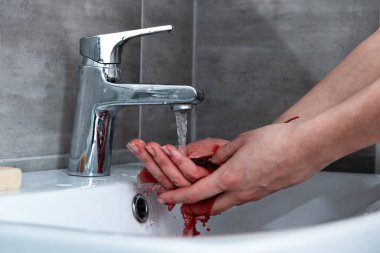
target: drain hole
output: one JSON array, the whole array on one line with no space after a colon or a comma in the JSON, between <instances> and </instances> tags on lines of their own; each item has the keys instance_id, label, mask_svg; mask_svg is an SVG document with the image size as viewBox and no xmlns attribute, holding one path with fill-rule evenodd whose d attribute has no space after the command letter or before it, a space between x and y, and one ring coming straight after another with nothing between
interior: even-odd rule
<instances>
[{"instance_id":1,"label":"drain hole","mask_svg":"<svg viewBox=\"0 0 380 253\"><path fill-rule=\"evenodd\" d=\"M148 203L146 199L143 195L139 194L138 194L136 195L135 195L132 201L132 210L133 214L137 221L141 223L145 223L148 219L149 214L149 210Z\"/></svg>"}]
</instances>

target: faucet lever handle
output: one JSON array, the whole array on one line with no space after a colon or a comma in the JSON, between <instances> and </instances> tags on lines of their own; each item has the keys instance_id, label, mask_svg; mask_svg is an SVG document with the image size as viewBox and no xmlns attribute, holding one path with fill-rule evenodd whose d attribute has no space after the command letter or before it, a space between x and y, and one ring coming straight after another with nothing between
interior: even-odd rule
<instances>
[{"instance_id":1,"label":"faucet lever handle","mask_svg":"<svg viewBox=\"0 0 380 253\"><path fill-rule=\"evenodd\" d=\"M85 57L93 60L99 63L108 64L121 64L121 55L123 47L130 39L134 38L166 31L169 32L173 29L172 25L166 25L164 26L160 26L141 29L127 31L116 33L105 34L87 37L80 39L80 54Z\"/></svg>"}]
</instances>

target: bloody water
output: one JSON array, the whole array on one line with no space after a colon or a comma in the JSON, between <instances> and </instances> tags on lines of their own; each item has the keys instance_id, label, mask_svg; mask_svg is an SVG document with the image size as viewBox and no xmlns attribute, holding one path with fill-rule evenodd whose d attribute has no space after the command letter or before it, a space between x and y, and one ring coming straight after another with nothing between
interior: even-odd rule
<instances>
[{"instance_id":1,"label":"bloody water","mask_svg":"<svg viewBox=\"0 0 380 253\"><path fill-rule=\"evenodd\" d=\"M184 221L183 236L197 236L201 234L196 230L196 225L199 220L204 228L205 227L210 218L211 214L210 213L216 198L216 196L205 200L198 202L194 204L183 204L180 209ZM210 231L209 227L206 231Z\"/></svg>"},{"instance_id":2,"label":"bloody water","mask_svg":"<svg viewBox=\"0 0 380 253\"><path fill-rule=\"evenodd\" d=\"M196 227L197 222L200 221L204 227L210 218L211 214L211 210L215 201L216 197L211 197L211 198L198 202L194 204L183 204L180 209L184 222L183 232L183 236L199 236L200 234ZM154 184L154 186L147 189L148 193L155 191L158 195L165 191L163 188L146 168L143 168L138 175L138 179L140 183L145 183ZM220 166L210 162L210 158L215 154L219 147L216 144L211 153L203 157L191 158L194 163L205 168L211 173ZM168 210L171 211L175 205L168 205ZM211 230L210 228L207 228L207 232Z\"/></svg>"}]
</instances>

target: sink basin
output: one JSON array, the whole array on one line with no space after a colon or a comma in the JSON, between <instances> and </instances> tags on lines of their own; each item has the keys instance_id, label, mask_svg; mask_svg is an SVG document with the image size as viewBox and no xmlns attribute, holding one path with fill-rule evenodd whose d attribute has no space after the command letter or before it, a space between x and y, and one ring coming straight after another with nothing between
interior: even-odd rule
<instances>
[{"instance_id":1,"label":"sink basin","mask_svg":"<svg viewBox=\"0 0 380 253\"><path fill-rule=\"evenodd\" d=\"M141 167L137 164L113 166L111 176L107 177L89 178L68 176L64 171L58 170L24 173L22 189L14 191L0 193L0 252L174 252L254 252L378 252L380 245L378 238L380 231L380 178L376 175L322 172L306 182L274 194L260 201L234 208L218 216L212 217L205 227L197 226L202 236L195 238L182 238L183 221L178 207L169 213L166 207L158 204L154 195L146 196L149 212L148 220L144 223L137 222L132 212L132 198L143 191L136 185L136 176Z\"/></svg>"}]
</instances>

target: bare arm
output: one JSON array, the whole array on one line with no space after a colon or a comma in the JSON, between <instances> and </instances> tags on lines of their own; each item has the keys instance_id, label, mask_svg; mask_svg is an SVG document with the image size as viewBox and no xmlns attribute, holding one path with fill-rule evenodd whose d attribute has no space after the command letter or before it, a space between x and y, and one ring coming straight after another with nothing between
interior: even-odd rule
<instances>
[{"instance_id":1,"label":"bare arm","mask_svg":"<svg viewBox=\"0 0 380 253\"><path fill-rule=\"evenodd\" d=\"M187 176L188 182L160 195L159 201L165 203L194 203L217 195L213 208L211 213L218 213L240 204L260 199L267 195L305 180L332 162L350 153L377 142L380 138L380 31L377 31L359 46L339 65L324 79L298 102L276 120L276 122L283 122L295 116L300 116L297 124L273 124L241 134L237 138L230 142L225 141L212 159L212 162L222 165L210 175L192 180ZM195 171L196 167L189 159L178 152L172 153L162 152L157 144L155 155L140 158L150 171L154 171L154 167L163 168L167 167L166 171L188 172L190 167ZM142 145L140 154L148 154ZM164 169L161 173L172 178ZM171 160L170 167L165 161ZM154 165L152 170L148 164Z\"/></svg>"},{"instance_id":2,"label":"bare arm","mask_svg":"<svg viewBox=\"0 0 380 253\"><path fill-rule=\"evenodd\" d=\"M334 161L348 154L375 143L380 140L380 78L375 82L342 103L307 121L300 126L300 131L304 133L305 139L308 134L310 144L318 147L323 151L319 153L322 157L327 157L330 162Z\"/></svg>"},{"instance_id":3,"label":"bare arm","mask_svg":"<svg viewBox=\"0 0 380 253\"><path fill-rule=\"evenodd\" d=\"M220 168L210 175L189 186L167 192L160 195L160 201L166 203L194 203L213 196L217 197L211 213L218 213L237 205L262 198L269 194L303 181L330 163L343 156L374 143L380 139L380 79L374 83L340 104L311 119L295 124L273 124L243 134L234 140L221 147L211 161L222 164Z\"/></svg>"},{"instance_id":4,"label":"bare arm","mask_svg":"<svg viewBox=\"0 0 380 253\"><path fill-rule=\"evenodd\" d=\"M283 122L288 119L295 116L300 116L299 121L311 118L332 107L342 102L358 92L372 83L380 77L380 30L378 30L363 42L352 52L334 69L310 91L295 104L274 121L277 123Z\"/></svg>"}]
</instances>

